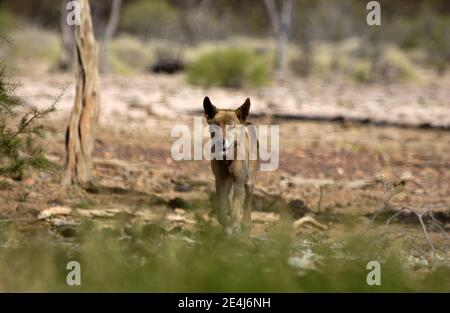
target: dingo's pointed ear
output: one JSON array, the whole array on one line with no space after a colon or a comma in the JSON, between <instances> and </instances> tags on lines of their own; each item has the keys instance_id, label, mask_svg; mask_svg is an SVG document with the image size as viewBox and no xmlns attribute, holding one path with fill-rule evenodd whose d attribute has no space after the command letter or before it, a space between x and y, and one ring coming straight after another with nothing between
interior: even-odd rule
<instances>
[{"instance_id":1,"label":"dingo's pointed ear","mask_svg":"<svg viewBox=\"0 0 450 313\"><path fill-rule=\"evenodd\" d=\"M250 106L251 105L250 100L251 99L247 98L244 103L244 104L240 106L236 111L235 109L236 114L241 122L245 122L249 114Z\"/></svg>"},{"instance_id":2,"label":"dingo's pointed ear","mask_svg":"<svg viewBox=\"0 0 450 313\"><path fill-rule=\"evenodd\" d=\"M214 117L217 112L217 108L212 104L209 98L210 97L205 97L203 103L204 112L206 117L207 118L209 119Z\"/></svg>"}]
</instances>

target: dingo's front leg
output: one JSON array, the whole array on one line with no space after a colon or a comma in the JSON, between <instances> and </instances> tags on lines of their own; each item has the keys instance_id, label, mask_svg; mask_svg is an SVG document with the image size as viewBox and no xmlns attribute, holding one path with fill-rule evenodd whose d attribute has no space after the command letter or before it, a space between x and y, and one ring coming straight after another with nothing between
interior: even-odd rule
<instances>
[{"instance_id":1,"label":"dingo's front leg","mask_svg":"<svg viewBox=\"0 0 450 313\"><path fill-rule=\"evenodd\" d=\"M244 182L236 181L233 185L233 195L231 211L231 226L233 231L238 231L241 227L242 215L243 211L245 196L245 189Z\"/></svg>"},{"instance_id":2,"label":"dingo's front leg","mask_svg":"<svg viewBox=\"0 0 450 313\"><path fill-rule=\"evenodd\" d=\"M230 179L224 179L220 177L216 177L216 184L217 208L217 212L216 212L219 223L224 227L229 226L229 217L228 219L229 203L228 196L230 192L231 188L231 183L232 183Z\"/></svg>"},{"instance_id":3,"label":"dingo's front leg","mask_svg":"<svg viewBox=\"0 0 450 313\"><path fill-rule=\"evenodd\" d=\"M250 184L245 184L245 198L243 210L243 214L242 225L243 229L245 232L249 232L251 228L251 215L253 200L253 196L254 186Z\"/></svg>"}]
</instances>

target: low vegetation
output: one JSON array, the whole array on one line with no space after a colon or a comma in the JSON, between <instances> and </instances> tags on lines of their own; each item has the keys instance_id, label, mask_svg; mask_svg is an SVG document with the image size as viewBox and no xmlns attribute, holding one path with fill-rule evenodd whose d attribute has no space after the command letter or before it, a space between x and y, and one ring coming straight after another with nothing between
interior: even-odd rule
<instances>
[{"instance_id":1,"label":"low vegetation","mask_svg":"<svg viewBox=\"0 0 450 313\"><path fill-rule=\"evenodd\" d=\"M179 28L174 29L178 25L177 12L168 2L159 0L155 1L140 0L126 6L122 16L121 25L125 31L137 34L144 38L149 38L150 34L157 37L164 37L174 35L174 31L179 31Z\"/></svg>"},{"instance_id":2,"label":"low vegetation","mask_svg":"<svg viewBox=\"0 0 450 313\"><path fill-rule=\"evenodd\" d=\"M294 72L302 76L312 76L324 78L329 78L335 75L340 75L351 79L358 82L370 83L387 83L410 82L419 81L421 77L422 68L414 62L411 56L407 53L394 45L382 45L376 49L363 46L365 45L356 38L354 38L333 44L319 43L313 45L309 54L300 53L298 57L293 59L291 63L291 67Z\"/></svg>"},{"instance_id":3,"label":"low vegetation","mask_svg":"<svg viewBox=\"0 0 450 313\"><path fill-rule=\"evenodd\" d=\"M4 68L0 70L0 176L10 176L16 179L21 179L25 171L29 168L34 168L42 170L51 168L52 164L44 157L44 150L38 139L43 136L43 127L39 122L54 110L54 106L41 110L30 108L26 108L22 102L12 94L14 86L7 82L4 75L5 71Z\"/></svg>"},{"instance_id":4,"label":"low vegetation","mask_svg":"<svg viewBox=\"0 0 450 313\"><path fill-rule=\"evenodd\" d=\"M189 82L196 85L207 86L217 86L237 88L247 86L253 87L262 85L268 81L270 74L270 70L266 56L260 55L248 50L239 48L219 48L203 53L189 66L187 76Z\"/></svg>"},{"instance_id":5,"label":"low vegetation","mask_svg":"<svg viewBox=\"0 0 450 313\"><path fill-rule=\"evenodd\" d=\"M5 35L4 31L5 32L7 32L11 30L14 26L14 16L8 11L4 10L0 10L0 28L1 32L0 35Z\"/></svg>"},{"instance_id":6,"label":"low vegetation","mask_svg":"<svg viewBox=\"0 0 450 313\"><path fill-rule=\"evenodd\" d=\"M124 224L123 217L111 226L103 227L92 221L85 221L79 226L55 226L51 233L59 240L47 240L47 232L27 230L28 234L18 231L17 225L0 224L0 242L2 249L0 256L0 291L97 291L210 292L244 291L263 292L274 291L281 292L360 291L448 291L450 287L447 277L450 273L448 268L435 263L427 273L421 273L419 269L413 269L386 239L366 236L350 237L340 241L328 242L318 238L304 236L301 241L292 236L290 226L281 224L273 228L263 237L243 237L225 238L219 227L203 223L193 231L177 228L167 231L159 223L142 225ZM369 270L365 267L370 260L379 260L382 268L382 286L369 286L365 280ZM67 262L77 260L81 266L81 286L71 286L66 285Z\"/></svg>"},{"instance_id":7,"label":"low vegetation","mask_svg":"<svg viewBox=\"0 0 450 313\"><path fill-rule=\"evenodd\" d=\"M110 47L109 61L112 73L123 74L127 74L142 70L151 63L152 51L144 42L139 40L136 38L128 36L120 36L111 42Z\"/></svg>"}]
</instances>

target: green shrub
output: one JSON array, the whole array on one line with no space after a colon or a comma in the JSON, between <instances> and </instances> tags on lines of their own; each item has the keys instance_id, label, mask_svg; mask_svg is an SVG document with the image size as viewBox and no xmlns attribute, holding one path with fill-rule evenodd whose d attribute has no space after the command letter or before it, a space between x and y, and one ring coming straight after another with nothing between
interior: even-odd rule
<instances>
[{"instance_id":1,"label":"green shrub","mask_svg":"<svg viewBox=\"0 0 450 313\"><path fill-rule=\"evenodd\" d=\"M385 30L388 34L389 41L398 43L401 48L409 49L414 48L423 49L426 53L426 59L427 63L440 72L444 72L447 68L450 62L450 19L448 15L442 15L434 9L428 4L421 9L419 14L412 16L405 17L405 16L398 17L393 21L392 26Z\"/></svg>"},{"instance_id":2,"label":"green shrub","mask_svg":"<svg viewBox=\"0 0 450 313\"><path fill-rule=\"evenodd\" d=\"M407 82L419 80L421 78L419 69L412 63L408 55L394 46L385 46L378 52L377 57L371 56L359 57L352 68L352 78L359 82L385 82L389 83L396 82Z\"/></svg>"},{"instance_id":3,"label":"green shrub","mask_svg":"<svg viewBox=\"0 0 450 313\"><path fill-rule=\"evenodd\" d=\"M290 65L294 73L298 73L302 76L314 75L324 78L328 78L336 73L347 74L353 65L353 61L357 58L357 53L360 43L358 39L354 38L350 38L335 44L321 42L313 44L308 52L302 51L301 54L291 61Z\"/></svg>"},{"instance_id":4,"label":"green shrub","mask_svg":"<svg viewBox=\"0 0 450 313\"><path fill-rule=\"evenodd\" d=\"M149 64L152 56L152 53L144 43L135 38L128 36L121 36L112 41L109 46L110 51L109 56L109 60L111 67L113 73L126 74L142 70Z\"/></svg>"},{"instance_id":5,"label":"green shrub","mask_svg":"<svg viewBox=\"0 0 450 313\"><path fill-rule=\"evenodd\" d=\"M268 60L262 56L244 49L236 48L219 48L205 53L198 57L188 68L188 81L193 84L204 86L218 86L238 88L246 86L258 86L262 85L268 81L270 73Z\"/></svg>"},{"instance_id":6,"label":"green shrub","mask_svg":"<svg viewBox=\"0 0 450 313\"><path fill-rule=\"evenodd\" d=\"M57 34L42 29L28 27L12 33L14 45L11 45L11 58L25 60L34 60L45 61L50 63L54 63L58 61L61 52L60 41Z\"/></svg>"},{"instance_id":7,"label":"green shrub","mask_svg":"<svg viewBox=\"0 0 450 313\"><path fill-rule=\"evenodd\" d=\"M175 25L177 25L177 12L168 2L160 0L155 0L151 1L145 0L140 0L126 6L121 21L121 26L124 30L135 33L148 38L149 35L162 37L166 36Z\"/></svg>"},{"instance_id":8,"label":"green shrub","mask_svg":"<svg viewBox=\"0 0 450 313\"><path fill-rule=\"evenodd\" d=\"M10 12L0 8L0 29L1 35L4 35L4 32L10 31L14 26L14 20L15 20L13 16Z\"/></svg>"},{"instance_id":9,"label":"green shrub","mask_svg":"<svg viewBox=\"0 0 450 313\"><path fill-rule=\"evenodd\" d=\"M424 45L427 52L427 57L428 61L437 71L442 73L446 71L450 63L450 19L447 15L446 17L438 17L433 19L432 26L430 27L428 36L424 36Z\"/></svg>"},{"instance_id":10,"label":"green shrub","mask_svg":"<svg viewBox=\"0 0 450 313\"><path fill-rule=\"evenodd\" d=\"M366 61L358 61L353 68L352 77L355 81L362 82L367 82L371 80L371 74L372 68L370 62Z\"/></svg>"},{"instance_id":11,"label":"green shrub","mask_svg":"<svg viewBox=\"0 0 450 313\"><path fill-rule=\"evenodd\" d=\"M52 167L52 163L45 158L44 154L44 150L38 142L38 138L43 136L43 127L36 122L45 117L54 110L54 105L44 110L32 109L26 109L18 99L12 95L13 87L5 82L4 71L4 67L0 71L0 175L12 177L16 179L20 179L27 168L48 169Z\"/></svg>"},{"instance_id":12,"label":"green shrub","mask_svg":"<svg viewBox=\"0 0 450 313\"><path fill-rule=\"evenodd\" d=\"M411 62L407 54L397 48L392 46L387 46L389 47L384 48L380 60L373 65L373 69L375 72L375 79L388 82L401 82L417 80L420 78L419 72L415 65Z\"/></svg>"},{"instance_id":13,"label":"green shrub","mask_svg":"<svg viewBox=\"0 0 450 313\"><path fill-rule=\"evenodd\" d=\"M320 77L328 78L335 74L339 74L350 78L359 82L406 82L420 80L421 76L420 68L412 60L410 54L394 45L369 46L354 37L338 43L317 43L313 45L309 55L302 54L291 62L291 67L294 72L304 76L309 74Z\"/></svg>"}]
</instances>

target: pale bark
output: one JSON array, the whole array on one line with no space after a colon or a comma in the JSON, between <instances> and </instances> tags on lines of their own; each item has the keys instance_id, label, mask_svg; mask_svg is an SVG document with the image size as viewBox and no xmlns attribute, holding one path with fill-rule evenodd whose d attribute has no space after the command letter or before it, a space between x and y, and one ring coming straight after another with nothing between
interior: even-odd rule
<instances>
[{"instance_id":1,"label":"pale bark","mask_svg":"<svg viewBox=\"0 0 450 313\"><path fill-rule=\"evenodd\" d=\"M286 62L285 58L286 52L286 48L288 41L288 35L290 30L292 11L293 4L293 0L283 0L281 11L279 14L276 4L274 0L264 0L270 20L277 38L277 43L275 55L275 77L278 79L283 79L285 76L285 72Z\"/></svg>"},{"instance_id":2,"label":"pale bark","mask_svg":"<svg viewBox=\"0 0 450 313\"><path fill-rule=\"evenodd\" d=\"M187 40L190 45L197 43L202 39L205 39L204 28L204 19L208 14L211 4L211 0L203 0L197 5L197 1L191 0L187 0L185 3L185 7L181 16L181 21L187 32Z\"/></svg>"},{"instance_id":3,"label":"pale bark","mask_svg":"<svg viewBox=\"0 0 450 313\"><path fill-rule=\"evenodd\" d=\"M274 0L264 0L267 10L274 32L277 33L279 32L279 24L280 26L278 15L278 10L276 6L276 4Z\"/></svg>"},{"instance_id":4,"label":"pale bark","mask_svg":"<svg viewBox=\"0 0 450 313\"><path fill-rule=\"evenodd\" d=\"M92 168L92 155L94 143L94 135L99 113L99 104L100 100L99 87L98 56L98 45L95 39L88 0L80 0L81 10L81 25L75 25L75 37L77 57L77 65L76 92L74 106L71 113L68 127L66 133L66 167L63 181L64 185L79 184L83 187L89 187L93 181Z\"/></svg>"},{"instance_id":5,"label":"pale bark","mask_svg":"<svg viewBox=\"0 0 450 313\"><path fill-rule=\"evenodd\" d=\"M67 10L66 6L69 0L61 0L60 17L60 25L61 29L60 31L62 47L62 54L58 66L59 69L64 71L72 69L74 63L75 49L75 42L73 30L67 23L66 17L67 15Z\"/></svg>"},{"instance_id":6,"label":"pale bark","mask_svg":"<svg viewBox=\"0 0 450 313\"><path fill-rule=\"evenodd\" d=\"M113 0L109 19L105 29L103 37L101 42L100 61L100 70L102 73L106 73L109 71L108 52L108 46L110 41L114 35L118 27L120 20L120 15L122 4L122 0Z\"/></svg>"}]
</instances>

